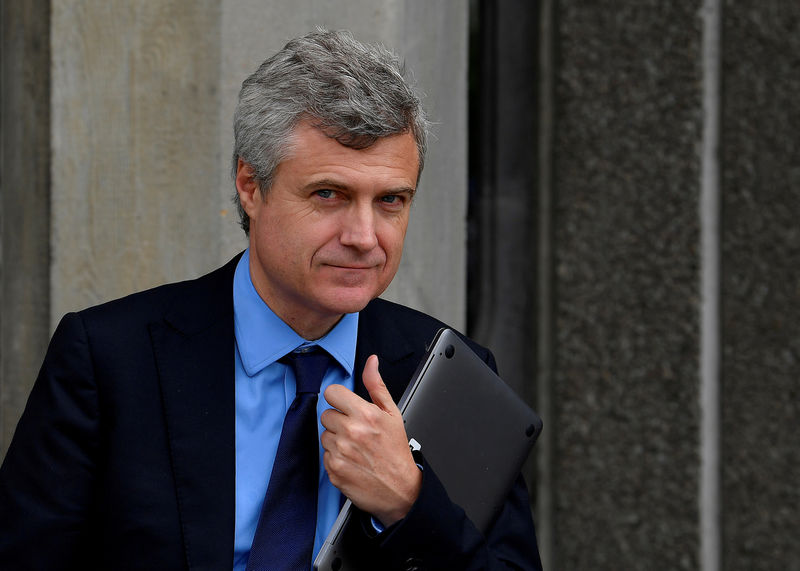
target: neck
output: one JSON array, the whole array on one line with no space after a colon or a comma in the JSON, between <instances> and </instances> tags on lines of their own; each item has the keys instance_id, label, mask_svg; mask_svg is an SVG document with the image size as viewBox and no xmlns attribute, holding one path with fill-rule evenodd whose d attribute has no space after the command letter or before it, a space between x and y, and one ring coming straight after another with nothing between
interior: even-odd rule
<instances>
[{"instance_id":1,"label":"neck","mask_svg":"<svg viewBox=\"0 0 800 571\"><path fill-rule=\"evenodd\" d=\"M333 318L324 320L314 319L306 319L294 318L275 312L283 321L305 340L312 341L322 338L336 326L343 316L343 315L334 316Z\"/></svg>"}]
</instances>

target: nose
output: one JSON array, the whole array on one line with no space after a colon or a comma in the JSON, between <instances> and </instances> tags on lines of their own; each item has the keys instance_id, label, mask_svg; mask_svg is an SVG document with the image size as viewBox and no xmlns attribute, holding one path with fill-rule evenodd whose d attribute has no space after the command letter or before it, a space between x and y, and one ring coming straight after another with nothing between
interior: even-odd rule
<instances>
[{"instance_id":1,"label":"nose","mask_svg":"<svg viewBox=\"0 0 800 571\"><path fill-rule=\"evenodd\" d=\"M375 225L375 214L371 204L365 204L355 203L347 210L343 224L340 241L343 245L355 248L361 251L369 251L376 247L378 243Z\"/></svg>"}]
</instances>

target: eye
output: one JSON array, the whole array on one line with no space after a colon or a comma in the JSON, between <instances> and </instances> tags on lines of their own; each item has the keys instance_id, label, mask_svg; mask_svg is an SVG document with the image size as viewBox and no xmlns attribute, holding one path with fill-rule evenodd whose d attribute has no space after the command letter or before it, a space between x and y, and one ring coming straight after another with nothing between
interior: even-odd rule
<instances>
[{"instance_id":1,"label":"eye","mask_svg":"<svg viewBox=\"0 0 800 571\"><path fill-rule=\"evenodd\" d=\"M336 192L330 189L320 189L315 191L315 194L321 198L326 199L330 199L334 197L335 193Z\"/></svg>"},{"instance_id":2,"label":"eye","mask_svg":"<svg viewBox=\"0 0 800 571\"><path fill-rule=\"evenodd\" d=\"M381 202L388 205L399 205L403 204L404 200L405 200L403 196L395 194L386 195L381 197Z\"/></svg>"}]
</instances>

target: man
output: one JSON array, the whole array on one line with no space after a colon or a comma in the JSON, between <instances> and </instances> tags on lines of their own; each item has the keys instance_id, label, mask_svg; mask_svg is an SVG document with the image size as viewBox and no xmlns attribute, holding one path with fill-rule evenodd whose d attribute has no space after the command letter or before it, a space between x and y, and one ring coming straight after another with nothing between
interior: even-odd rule
<instances>
[{"instance_id":1,"label":"man","mask_svg":"<svg viewBox=\"0 0 800 571\"><path fill-rule=\"evenodd\" d=\"M440 323L418 312L377 299L398 269L411 205L423 165L427 125L418 98L402 78L399 61L384 49L360 44L347 33L317 32L290 42L243 83L235 118L234 177L242 225L249 237L249 249L222 268L197 280L168 285L66 316L57 329L0 474L0 569L308 569L346 495L365 513L364 538L378 569L540 569L525 485L519 479L492 529L483 537L448 496L422 456L412 457L396 403ZM293 429L299 409L311 406L311 424L321 423L309 446L299 446ZM315 388L307 392L303 360L310 356L320 365ZM297 484L311 472L313 490L307 494ZM473 344L475 351L493 366L491 353Z\"/></svg>"}]
</instances>

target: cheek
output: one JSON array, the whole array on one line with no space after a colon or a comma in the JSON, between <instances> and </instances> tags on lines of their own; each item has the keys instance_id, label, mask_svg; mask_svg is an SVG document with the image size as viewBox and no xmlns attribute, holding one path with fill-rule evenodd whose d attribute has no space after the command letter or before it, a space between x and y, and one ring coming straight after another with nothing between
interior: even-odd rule
<instances>
[{"instance_id":1,"label":"cheek","mask_svg":"<svg viewBox=\"0 0 800 571\"><path fill-rule=\"evenodd\" d=\"M393 223L388 223L380 230L378 238L381 246L385 253L390 264L395 265L399 264L399 261L402 254L407 223Z\"/></svg>"},{"instance_id":2,"label":"cheek","mask_svg":"<svg viewBox=\"0 0 800 571\"><path fill-rule=\"evenodd\" d=\"M258 242L258 249L266 267L272 272L280 274L287 274L293 272L292 268L300 254L296 237L290 234L287 229L277 224L271 224L269 222L260 227L256 238Z\"/></svg>"},{"instance_id":3,"label":"cheek","mask_svg":"<svg viewBox=\"0 0 800 571\"><path fill-rule=\"evenodd\" d=\"M292 253L286 256L294 256L312 264L317 256L329 252L336 252L340 247L339 239L340 233L340 228L334 220L325 220L303 227L303 232L293 235L291 239L287 241L286 247L287 253L290 249Z\"/></svg>"}]
</instances>

